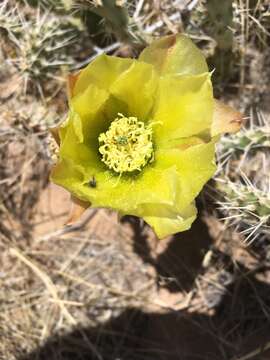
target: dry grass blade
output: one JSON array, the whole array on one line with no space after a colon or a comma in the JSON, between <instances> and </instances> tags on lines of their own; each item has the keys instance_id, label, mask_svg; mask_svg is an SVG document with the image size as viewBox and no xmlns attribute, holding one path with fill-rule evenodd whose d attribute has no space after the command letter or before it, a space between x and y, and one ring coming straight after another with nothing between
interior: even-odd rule
<instances>
[{"instance_id":1,"label":"dry grass blade","mask_svg":"<svg viewBox=\"0 0 270 360\"><path fill-rule=\"evenodd\" d=\"M63 301L59 298L58 293L56 287L48 275L37 266L32 260L21 253L18 249L12 248L10 250L10 254L13 256L17 258L30 268L40 279L44 284L54 300L57 305L58 305L67 321L72 325L76 325L76 321L71 314L70 314L65 306Z\"/></svg>"},{"instance_id":2,"label":"dry grass blade","mask_svg":"<svg viewBox=\"0 0 270 360\"><path fill-rule=\"evenodd\" d=\"M0 360L89 360L155 360L219 359L248 360L269 358L270 344L270 244L269 240L270 192L270 122L269 73L270 9L269 0L232 0L232 18L224 13L218 0L210 0L211 12L205 1L193 0L114 0L129 17L128 23L114 31L116 20L107 13L107 23L98 15L73 5L82 1L58 0L3 0L0 6L0 101L2 106L0 117ZM203 51L213 72L212 78L216 97L248 116L244 118L245 127L235 135L222 137L218 156L219 168L215 184L209 182L210 196L203 191L199 200L202 210L190 230L159 242L145 223L133 217L119 219L112 210L89 209L77 224L64 226L70 207L70 197L65 191L49 183L49 173L52 162L48 145L47 129L67 118L67 99L64 83L67 72L80 69L102 53L123 57L137 57L140 50L138 44L150 43L154 38L179 32L188 34ZM231 36L223 58L218 52L227 33ZM224 72L218 70L214 58L224 65ZM228 117L229 130L239 129ZM101 11L102 0L95 1ZM216 124L217 135L221 124ZM105 0L107 10L110 1ZM198 134L205 140L205 134Z\"/></svg>"},{"instance_id":3,"label":"dry grass blade","mask_svg":"<svg viewBox=\"0 0 270 360\"><path fill-rule=\"evenodd\" d=\"M234 359L231 360L248 360L252 359L257 356L261 354L269 349L270 349L270 342L268 342L268 343L260 347L248 354L240 358Z\"/></svg>"},{"instance_id":4,"label":"dry grass blade","mask_svg":"<svg viewBox=\"0 0 270 360\"><path fill-rule=\"evenodd\" d=\"M65 318L70 325L74 326L78 323L70 313L66 307L67 302L63 301L59 298L57 289L50 277L42 270L28 257L24 256L18 249L12 248L10 250L10 254L15 257L21 261L31 269L39 278L44 284L52 297L53 301L60 309L64 318ZM89 347L92 352L96 355L99 360L103 360L96 349L88 339L82 330L82 335Z\"/></svg>"}]
</instances>

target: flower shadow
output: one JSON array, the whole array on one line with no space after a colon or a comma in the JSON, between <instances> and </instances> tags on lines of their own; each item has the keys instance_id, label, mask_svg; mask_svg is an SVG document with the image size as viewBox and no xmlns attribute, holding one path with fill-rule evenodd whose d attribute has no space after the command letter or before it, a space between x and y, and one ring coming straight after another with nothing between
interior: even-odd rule
<instances>
[{"instance_id":1,"label":"flower shadow","mask_svg":"<svg viewBox=\"0 0 270 360\"><path fill-rule=\"evenodd\" d=\"M133 247L135 252L142 258L144 262L151 264L156 270L158 277L158 281L162 281L162 286L165 286L170 292L189 291L192 289L194 281L201 269L201 265L206 252L211 248L213 241L209 233L206 225L199 216L189 230L178 234L164 240L151 239L147 230L147 225L142 223L140 219L130 216L125 216L121 221L127 222L131 225L133 232ZM161 244L163 251L156 251L151 248L151 243L153 240Z\"/></svg>"},{"instance_id":2,"label":"flower shadow","mask_svg":"<svg viewBox=\"0 0 270 360\"><path fill-rule=\"evenodd\" d=\"M35 350L31 353L17 360L138 360L225 360L236 359L260 346L259 355L251 358L255 360L266 360L270 358L270 353L263 350L266 343L270 341L270 331L269 312L265 313L270 305L270 286L256 278L249 270L239 264L239 273L213 315L186 311L171 311L166 313L154 312L149 312L134 308L127 308L117 317L110 320L102 325L94 327L78 327L65 335L55 335L48 339L43 346Z\"/></svg>"}]
</instances>

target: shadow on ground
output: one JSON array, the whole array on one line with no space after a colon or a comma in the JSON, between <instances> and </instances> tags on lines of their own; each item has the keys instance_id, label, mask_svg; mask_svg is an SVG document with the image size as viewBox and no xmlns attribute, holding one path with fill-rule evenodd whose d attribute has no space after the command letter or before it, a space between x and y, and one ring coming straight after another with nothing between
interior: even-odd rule
<instances>
[{"instance_id":1,"label":"shadow on ground","mask_svg":"<svg viewBox=\"0 0 270 360\"><path fill-rule=\"evenodd\" d=\"M251 360L270 360L270 353L263 352L264 345L270 340L270 286L263 282L258 280L258 274L250 271L240 264L234 264L238 270L224 295L212 315L203 315L198 312L178 311L173 311L165 313L146 312L133 308L124 309L121 315L98 327L78 328L67 334L51 336L40 348L17 360L187 360L237 360L237 356L248 353L258 347L262 349L261 354ZM157 258L153 259L147 241L141 232L140 224L133 219L133 227L139 243L134 243L135 251L139 253L144 249L141 255L145 260L154 265L158 273L176 277L177 281L173 287L170 283L168 289L172 292L191 287L199 270L204 251L212 244L205 226L198 220L189 232L185 234L175 236L164 251ZM175 264L171 265L174 258Z\"/></svg>"},{"instance_id":2,"label":"shadow on ground","mask_svg":"<svg viewBox=\"0 0 270 360\"><path fill-rule=\"evenodd\" d=\"M135 252L146 262L152 265L155 269L158 276L157 280L164 279L162 286L167 288L170 292L189 291L193 286L195 280L201 268L201 264L205 254L210 249L213 244L213 240L210 235L206 225L199 216L192 226L190 230L174 235L167 244L167 247L156 257L151 256L151 249L149 244L148 233L145 224L137 217L127 216L122 219L123 222L127 222L131 225L134 234L133 239L133 247Z\"/></svg>"},{"instance_id":3,"label":"shadow on ground","mask_svg":"<svg viewBox=\"0 0 270 360\"><path fill-rule=\"evenodd\" d=\"M263 348L267 341L270 341L270 324L265 311L270 305L270 287L264 283L259 282L252 276L239 278L232 286L217 309L216 315L208 316L195 313L190 314L184 311L172 312L164 314L156 313L147 313L131 308L125 309L120 316L106 323L102 327L79 328L63 336L52 336L43 346L19 360L88 360L92 359L117 360L195 360L199 359L214 360L235 360L237 355L249 352L259 346ZM262 353L258 356L251 359L255 360L269 360L270 353Z\"/></svg>"}]
</instances>

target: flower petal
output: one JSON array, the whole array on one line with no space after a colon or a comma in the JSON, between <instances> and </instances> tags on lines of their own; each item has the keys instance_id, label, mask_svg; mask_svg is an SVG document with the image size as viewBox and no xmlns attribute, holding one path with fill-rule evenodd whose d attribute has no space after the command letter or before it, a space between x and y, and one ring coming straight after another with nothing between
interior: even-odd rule
<instances>
[{"instance_id":1,"label":"flower petal","mask_svg":"<svg viewBox=\"0 0 270 360\"><path fill-rule=\"evenodd\" d=\"M168 209L166 214L159 213L156 215L141 215L144 219L154 230L158 238L163 238L169 235L175 234L175 233L187 230L191 227L191 225L196 218L197 210L193 203L187 207L184 211L180 212L176 212Z\"/></svg>"},{"instance_id":2,"label":"flower petal","mask_svg":"<svg viewBox=\"0 0 270 360\"><path fill-rule=\"evenodd\" d=\"M99 88L95 85L94 84L90 84L84 92L80 93L72 98L71 101L71 105L72 109L80 115L80 117L87 119L91 115L96 113L106 101L109 97L109 93L105 90Z\"/></svg>"},{"instance_id":3,"label":"flower petal","mask_svg":"<svg viewBox=\"0 0 270 360\"><path fill-rule=\"evenodd\" d=\"M68 73L67 80L67 91L68 97L69 99L73 97L75 95L74 92L75 85L79 77L81 71L78 71L80 72L69 74Z\"/></svg>"},{"instance_id":4,"label":"flower petal","mask_svg":"<svg viewBox=\"0 0 270 360\"><path fill-rule=\"evenodd\" d=\"M129 176L123 176L119 180L119 177L113 176L109 173L108 173L105 181L100 182L99 191L93 203L94 206L101 206L108 207L119 210L122 214L132 214L132 211L137 208L140 203L158 203L162 204L173 205L175 201L177 181L177 174L175 168L166 169L161 171L151 167L143 169L145 170L134 178ZM163 189L162 193L159 189ZM97 180L99 178L97 174Z\"/></svg>"},{"instance_id":5,"label":"flower petal","mask_svg":"<svg viewBox=\"0 0 270 360\"><path fill-rule=\"evenodd\" d=\"M59 152L60 158L72 161L75 164L79 164L81 168L87 169L89 168L96 171L101 170L103 167L99 157L97 149L94 143L82 142L82 130L79 117L75 122L76 116L71 116L68 124L61 132L62 136L61 140L61 144Z\"/></svg>"},{"instance_id":6,"label":"flower petal","mask_svg":"<svg viewBox=\"0 0 270 360\"><path fill-rule=\"evenodd\" d=\"M127 71L123 72L111 86L110 91L116 98L126 103L128 107L128 112L125 116L134 116L141 120L147 120L147 116L152 108L154 101L154 97L156 90L158 82L158 78L156 73L152 65L137 61L133 63Z\"/></svg>"},{"instance_id":7,"label":"flower petal","mask_svg":"<svg viewBox=\"0 0 270 360\"><path fill-rule=\"evenodd\" d=\"M49 130L50 133L53 138L58 146L60 145L60 139L59 132L60 126L53 126L55 127L50 127Z\"/></svg>"},{"instance_id":8,"label":"flower petal","mask_svg":"<svg viewBox=\"0 0 270 360\"><path fill-rule=\"evenodd\" d=\"M82 173L79 167L72 162L72 161L64 159L59 159L59 160L56 165L54 165L51 171L50 177L53 182L65 188L76 196L75 192L73 191L75 182L77 184L84 182L84 178Z\"/></svg>"},{"instance_id":9,"label":"flower petal","mask_svg":"<svg viewBox=\"0 0 270 360\"><path fill-rule=\"evenodd\" d=\"M218 100L215 100L214 104L214 108L213 121L211 129L211 135L214 136L224 133L234 133L240 130L241 126L243 122L243 118L242 114L230 106L227 105Z\"/></svg>"},{"instance_id":10,"label":"flower petal","mask_svg":"<svg viewBox=\"0 0 270 360\"><path fill-rule=\"evenodd\" d=\"M198 75L168 75L161 78L159 86L157 102L153 114L154 121L158 122L154 129L155 131L155 140L160 143L173 139L192 136L200 133L206 130L210 130L212 122L214 101L213 100L212 86L209 73Z\"/></svg>"},{"instance_id":11,"label":"flower petal","mask_svg":"<svg viewBox=\"0 0 270 360\"><path fill-rule=\"evenodd\" d=\"M168 74L197 74L204 73L208 71L207 63L202 53L187 36L178 34L179 35L172 35L161 38L152 42L151 45L144 49L140 55L139 60L152 64L155 68L157 72L163 75Z\"/></svg>"},{"instance_id":12,"label":"flower petal","mask_svg":"<svg viewBox=\"0 0 270 360\"><path fill-rule=\"evenodd\" d=\"M91 179L90 176L87 180L85 169L80 166L75 164L72 160L66 159L60 159L56 165L52 169L50 177L53 182L63 187L71 193L73 197L85 204L91 204L91 199L95 197L96 189L91 187L87 185ZM94 174L95 169L92 169L92 174ZM88 193L86 193L85 189L88 189Z\"/></svg>"},{"instance_id":13,"label":"flower petal","mask_svg":"<svg viewBox=\"0 0 270 360\"><path fill-rule=\"evenodd\" d=\"M89 202L86 202L79 199L73 196L71 196L71 203L72 205L68 220L67 219L66 225L71 225L77 221L79 220L82 215L91 205Z\"/></svg>"},{"instance_id":14,"label":"flower petal","mask_svg":"<svg viewBox=\"0 0 270 360\"><path fill-rule=\"evenodd\" d=\"M130 67L135 60L126 58L121 58L113 56L102 54L95 59L86 67L80 72L75 84L73 88L73 95L75 96L83 92L87 89L90 84L94 85L101 89L109 90L110 87L117 78L125 71Z\"/></svg>"},{"instance_id":15,"label":"flower petal","mask_svg":"<svg viewBox=\"0 0 270 360\"><path fill-rule=\"evenodd\" d=\"M140 204L145 203L156 203L173 206L175 202L177 187L177 173L175 168L157 170L154 168L149 168L135 178L130 176L119 178L119 176L114 176L111 172L91 166L77 166L71 159L63 158L56 166L52 173L52 180L57 184L64 187L74 195L84 201L89 202L95 207L107 207L117 210L122 214L133 214ZM89 184L89 181L94 176L96 185L93 189ZM162 193L159 189L163 189Z\"/></svg>"},{"instance_id":16,"label":"flower petal","mask_svg":"<svg viewBox=\"0 0 270 360\"><path fill-rule=\"evenodd\" d=\"M178 173L179 189L177 196L177 204L179 210L184 210L195 198L199 193L204 185L213 175L216 169L215 160L215 144L216 139L208 143L191 146L184 151L176 148L172 149L161 150L156 152L157 169L166 169L170 167L174 164L177 168Z\"/></svg>"},{"instance_id":17,"label":"flower petal","mask_svg":"<svg viewBox=\"0 0 270 360\"><path fill-rule=\"evenodd\" d=\"M100 133L106 131L109 126L111 119L108 119L105 113L106 109L109 105L110 101L110 94L106 90L100 89L96 85L91 84L84 92L77 95L71 99L70 104L71 108L70 113L70 122L73 122L74 131L78 137L79 142L84 142L85 145L95 149L97 153L98 141L98 137Z\"/></svg>"}]
</instances>

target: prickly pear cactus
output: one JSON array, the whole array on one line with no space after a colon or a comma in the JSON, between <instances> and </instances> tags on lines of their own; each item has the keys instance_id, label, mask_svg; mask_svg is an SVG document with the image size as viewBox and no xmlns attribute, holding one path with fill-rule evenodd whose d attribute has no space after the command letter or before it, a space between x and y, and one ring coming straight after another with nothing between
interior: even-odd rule
<instances>
[{"instance_id":1,"label":"prickly pear cactus","mask_svg":"<svg viewBox=\"0 0 270 360\"><path fill-rule=\"evenodd\" d=\"M1 22L1 27L6 34L6 40L4 46L6 50L6 57L10 66L14 67L22 80L24 92L35 89L42 93L43 85L49 80L53 79L56 74L61 68L72 65L74 61L69 51L74 43L79 32L78 28L71 23L67 17L56 16L49 11L39 8L35 11L33 16L24 17L23 15L18 16L18 12L17 8L11 9L8 3L0 6L0 19L5 17L5 22ZM7 43L12 44L9 47Z\"/></svg>"},{"instance_id":2,"label":"prickly pear cactus","mask_svg":"<svg viewBox=\"0 0 270 360\"><path fill-rule=\"evenodd\" d=\"M222 50L228 50L232 48L233 42L233 34L231 30L233 23L233 13L232 0L221 1L217 0L208 0L206 3L206 7L208 14L208 32L213 38L217 43L218 48Z\"/></svg>"},{"instance_id":3,"label":"prickly pear cactus","mask_svg":"<svg viewBox=\"0 0 270 360\"><path fill-rule=\"evenodd\" d=\"M122 0L94 0L90 2L86 0L78 0L74 2L83 10L81 11L89 12L89 11L97 15L102 19L105 26L106 32L115 35L117 39L124 42L136 47L142 45L146 45L146 41L144 37L143 33L139 26L138 22L134 22L128 11L129 7L128 1Z\"/></svg>"},{"instance_id":4,"label":"prickly pear cactus","mask_svg":"<svg viewBox=\"0 0 270 360\"><path fill-rule=\"evenodd\" d=\"M270 240L270 121L261 114L256 114L257 120L252 116L249 126L242 129L239 133L222 138L219 148L219 171L216 177L217 188L222 196L219 200L219 204L221 209L230 223L234 224L245 236L245 240L248 244L252 242L260 235Z\"/></svg>"},{"instance_id":5,"label":"prickly pear cactus","mask_svg":"<svg viewBox=\"0 0 270 360\"><path fill-rule=\"evenodd\" d=\"M10 36L12 38L17 31L20 25L19 17L16 8L12 7L12 9L9 5L7 0L4 0L0 5L0 31L4 33L4 35Z\"/></svg>"}]
</instances>

